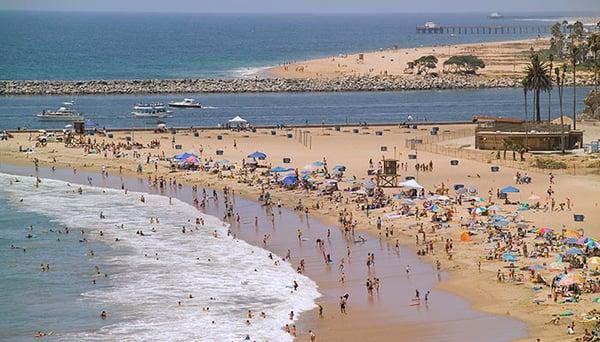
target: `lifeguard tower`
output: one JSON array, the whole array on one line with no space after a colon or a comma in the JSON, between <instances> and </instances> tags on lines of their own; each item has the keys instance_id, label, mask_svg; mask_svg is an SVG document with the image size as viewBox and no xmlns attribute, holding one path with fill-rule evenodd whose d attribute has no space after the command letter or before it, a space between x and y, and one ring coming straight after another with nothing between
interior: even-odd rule
<instances>
[{"instance_id":1,"label":"lifeguard tower","mask_svg":"<svg viewBox=\"0 0 600 342\"><path fill-rule=\"evenodd\" d=\"M398 160L394 159L383 159L383 169L378 173L376 178L378 187L398 187L398 180L400 175L397 173L398 167Z\"/></svg>"}]
</instances>

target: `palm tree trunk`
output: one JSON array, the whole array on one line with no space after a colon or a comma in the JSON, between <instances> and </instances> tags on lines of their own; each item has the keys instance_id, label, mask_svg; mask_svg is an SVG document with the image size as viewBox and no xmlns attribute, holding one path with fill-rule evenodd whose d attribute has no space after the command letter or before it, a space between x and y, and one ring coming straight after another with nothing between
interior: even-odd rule
<instances>
[{"instance_id":1,"label":"palm tree trunk","mask_svg":"<svg viewBox=\"0 0 600 342\"><path fill-rule=\"evenodd\" d=\"M576 63L573 63L573 119L573 130L577 129L576 128Z\"/></svg>"},{"instance_id":2,"label":"palm tree trunk","mask_svg":"<svg viewBox=\"0 0 600 342\"><path fill-rule=\"evenodd\" d=\"M551 120L551 93L552 89L548 90L548 121L550 124Z\"/></svg>"},{"instance_id":3,"label":"palm tree trunk","mask_svg":"<svg viewBox=\"0 0 600 342\"><path fill-rule=\"evenodd\" d=\"M527 91L524 87L524 100L525 120L527 123L528 116L527 99Z\"/></svg>"},{"instance_id":4,"label":"palm tree trunk","mask_svg":"<svg viewBox=\"0 0 600 342\"><path fill-rule=\"evenodd\" d=\"M561 151L564 155L565 151L565 145L564 126L563 105L563 93L564 79L562 84L558 85L559 89L559 109L560 113L561 131Z\"/></svg>"},{"instance_id":5,"label":"palm tree trunk","mask_svg":"<svg viewBox=\"0 0 600 342\"><path fill-rule=\"evenodd\" d=\"M535 96L535 102L536 116L536 120L538 123L541 122L540 103L540 89L536 89Z\"/></svg>"}]
</instances>

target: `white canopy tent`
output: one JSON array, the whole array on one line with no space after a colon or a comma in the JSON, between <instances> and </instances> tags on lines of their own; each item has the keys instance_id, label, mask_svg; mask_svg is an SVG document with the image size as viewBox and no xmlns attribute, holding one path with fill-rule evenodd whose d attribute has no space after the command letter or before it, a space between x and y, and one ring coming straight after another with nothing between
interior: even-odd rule
<instances>
[{"instance_id":1,"label":"white canopy tent","mask_svg":"<svg viewBox=\"0 0 600 342\"><path fill-rule=\"evenodd\" d=\"M229 120L229 123L236 123L238 124L247 123L247 120L244 119L239 116L234 117L233 119Z\"/></svg>"},{"instance_id":2,"label":"white canopy tent","mask_svg":"<svg viewBox=\"0 0 600 342\"><path fill-rule=\"evenodd\" d=\"M419 185L414 179L412 179L401 183L399 183L399 187L402 187L414 189L423 189L423 186Z\"/></svg>"}]
</instances>

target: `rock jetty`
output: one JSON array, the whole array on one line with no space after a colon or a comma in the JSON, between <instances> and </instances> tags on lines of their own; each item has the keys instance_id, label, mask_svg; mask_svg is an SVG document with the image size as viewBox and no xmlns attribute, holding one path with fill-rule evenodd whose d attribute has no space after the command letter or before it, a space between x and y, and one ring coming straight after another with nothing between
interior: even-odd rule
<instances>
[{"instance_id":1,"label":"rock jetty","mask_svg":"<svg viewBox=\"0 0 600 342\"><path fill-rule=\"evenodd\" d=\"M387 91L410 90L442 89L515 87L519 85L517 81L507 78L500 78L492 79L475 76L444 75L439 77L427 76L415 76L411 77L393 76L379 76L375 77L357 76L342 77L333 79L280 79L274 78L252 79L184 79L140 80L100 80L78 81L48 80L10 80L0 81L0 96L17 95L72 95L143 94L178 93L247 93L298 92L331 92L354 91Z\"/></svg>"},{"instance_id":2,"label":"rock jetty","mask_svg":"<svg viewBox=\"0 0 600 342\"><path fill-rule=\"evenodd\" d=\"M97 80L75 81L51 80L0 80L0 96L21 95L87 95L130 94L191 93L263 93L286 92L333 92L356 91L390 91L413 90L446 89L490 88L520 87L520 81L512 78L492 78L480 76L452 75L431 76L412 75L408 76L350 76L331 79L284 79L272 78L250 79L164 79L142 80ZM590 80L578 80L579 84L592 84Z\"/></svg>"}]
</instances>

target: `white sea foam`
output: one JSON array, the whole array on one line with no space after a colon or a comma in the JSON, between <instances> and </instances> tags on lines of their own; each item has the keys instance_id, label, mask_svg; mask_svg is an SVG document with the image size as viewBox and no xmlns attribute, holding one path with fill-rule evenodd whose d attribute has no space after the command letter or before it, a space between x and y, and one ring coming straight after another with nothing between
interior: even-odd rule
<instances>
[{"instance_id":1,"label":"white sea foam","mask_svg":"<svg viewBox=\"0 0 600 342\"><path fill-rule=\"evenodd\" d=\"M245 78L252 78L256 76L263 76L264 73L272 67L242 67L244 68L239 68L231 70L236 77Z\"/></svg>"},{"instance_id":2,"label":"white sea foam","mask_svg":"<svg viewBox=\"0 0 600 342\"><path fill-rule=\"evenodd\" d=\"M141 193L128 192L84 186L82 196L76 191L79 186L53 180L42 180L39 188L35 188L33 178L19 176L20 181L8 186L9 180L16 177L0 173L0 182L9 199L25 210L45 215L79 233L79 229L85 229L87 238L104 240L115 248L115 254L99 256L117 272L109 276L113 285L107 289L89 291L82 294L82 299L90 303L90 309L99 311L106 307L114 308L105 326L97 331L61 336L64 340L127 340L182 341L186 340L219 341L241 341L248 335L256 341L284 341L293 339L280 328L289 322L288 313L292 310L296 313L315 308L314 300L320 296L313 281L295 272L288 262L275 266L265 250L227 236L227 227L215 217L202 214L190 205L175 199L170 206L168 197L145 194L146 204L140 201ZM248 327L245 322L248 308L257 314ZM195 225L195 217L203 217L205 226ZM160 224L149 224L150 217L160 217ZM290 288L295 279L300 286L296 293ZM262 310L267 314L266 320L257 316ZM141 228L146 236L135 234ZM106 219L98 218L101 210ZM186 234L182 233L182 226L186 226ZM116 228L123 223L124 229ZM98 236L101 229L104 237ZM214 230L219 235L213 238ZM193 293L193 300L187 297Z\"/></svg>"}]
</instances>

